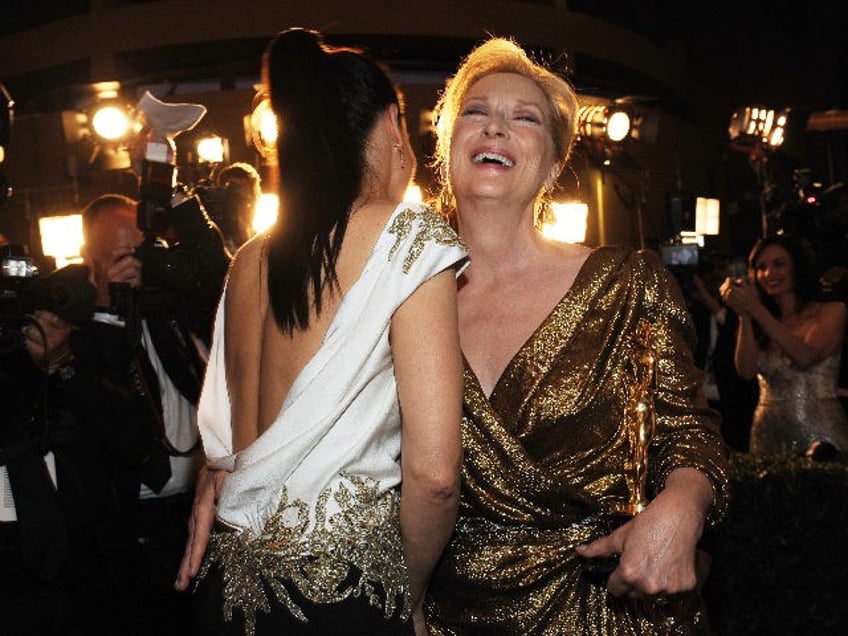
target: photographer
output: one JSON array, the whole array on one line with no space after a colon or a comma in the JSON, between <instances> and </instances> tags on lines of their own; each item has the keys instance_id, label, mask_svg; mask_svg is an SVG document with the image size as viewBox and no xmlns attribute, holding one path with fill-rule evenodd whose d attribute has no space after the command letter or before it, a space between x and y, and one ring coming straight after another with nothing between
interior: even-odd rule
<instances>
[{"instance_id":1,"label":"photographer","mask_svg":"<svg viewBox=\"0 0 848 636\"><path fill-rule=\"evenodd\" d=\"M229 251L234 254L238 248L253 235L253 220L258 202L262 194L261 176L252 165L245 162L235 162L225 166L216 173L213 187L203 189L200 194L205 206L222 231Z\"/></svg>"},{"instance_id":2,"label":"photographer","mask_svg":"<svg viewBox=\"0 0 848 636\"><path fill-rule=\"evenodd\" d=\"M96 198L83 210L84 260L91 267L97 292L95 317L83 330L90 333L102 377L121 385L141 399L146 420L145 462L135 475L135 493L138 498L135 519L135 535L142 558L139 605L145 617L140 633L160 635L186 633L185 599L173 590L172 583L182 555L196 474L201 462L196 418L196 405L205 368L205 351L213 313L229 260L219 233L195 199L177 202L163 213L176 222L160 229L170 240L169 246L158 245L153 235L140 230L142 203L121 195L109 194ZM197 257L199 249L204 271L180 272L186 261Z\"/></svg>"},{"instance_id":3,"label":"photographer","mask_svg":"<svg viewBox=\"0 0 848 636\"><path fill-rule=\"evenodd\" d=\"M20 315L26 324L16 345L0 351L0 602L4 636L86 633L95 636L127 633L121 626L132 625L131 566L135 550L127 500L120 498L128 468L141 462L142 430L136 402L128 392L98 379L87 362L88 343L67 315L63 317L39 308L31 314Z\"/></svg>"}]
</instances>

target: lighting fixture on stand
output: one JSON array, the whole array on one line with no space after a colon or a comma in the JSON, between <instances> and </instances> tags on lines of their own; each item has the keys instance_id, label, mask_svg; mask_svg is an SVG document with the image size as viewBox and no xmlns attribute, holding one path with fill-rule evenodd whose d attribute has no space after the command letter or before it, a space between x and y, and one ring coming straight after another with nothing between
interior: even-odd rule
<instances>
[{"instance_id":1,"label":"lighting fixture on stand","mask_svg":"<svg viewBox=\"0 0 848 636\"><path fill-rule=\"evenodd\" d=\"M728 132L732 149L748 154L749 160L756 173L760 190L760 207L762 236L769 234L768 221L768 194L772 189L767 165L769 155L781 146L785 139L789 113L789 109L777 110L761 106L739 107L732 115L728 127Z\"/></svg>"},{"instance_id":2,"label":"lighting fixture on stand","mask_svg":"<svg viewBox=\"0 0 848 636\"><path fill-rule=\"evenodd\" d=\"M785 137L785 131L788 119L788 109L778 111L760 106L750 106L737 109L731 116L728 131L731 141L749 148L761 147L768 149L775 149L783 144Z\"/></svg>"},{"instance_id":3,"label":"lighting fixture on stand","mask_svg":"<svg viewBox=\"0 0 848 636\"><path fill-rule=\"evenodd\" d=\"M262 157L271 164L276 160L276 144L279 128L279 123L270 103L270 99L266 93L260 91L254 98L252 112L244 118L245 137L248 144L253 145Z\"/></svg>"},{"instance_id":4,"label":"lighting fixture on stand","mask_svg":"<svg viewBox=\"0 0 848 636\"><path fill-rule=\"evenodd\" d=\"M80 254L83 243L82 220L81 214L76 213L64 215L46 216L38 218L39 233L41 238L42 252L45 256L49 256L55 259L56 269L72 263L78 263L82 261Z\"/></svg>"},{"instance_id":5,"label":"lighting fixture on stand","mask_svg":"<svg viewBox=\"0 0 848 636\"><path fill-rule=\"evenodd\" d=\"M588 205L582 202L574 201L575 202L551 203L551 214L552 218L543 224L541 230L544 235L555 240L572 243L583 243L586 239Z\"/></svg>"},{"instance_id":6,"label":"lighting fixture on stand","mask_svg":"<svg viewBox=\"0 0 848 636\"><path fill-rule=\"evenodd\" d=\"M720 199L701 197L696 197L696 205L695 209L696 225L695 232L700 235L709 235L714 236L719 234L720 216Z\"/></svg>"},{"instance_id":7,"label":"lighting fixture on stand","mask_svg":"<svg viewBox=\"0 0 848 636\"><path fill-rule=\"evenodd\" d=\"M133 106L125 102L120 95L120 84L116 82L101 82L93 85L90 90L95 94L85 106L79 109L62 111L62 122L66 143L73 144L84 141L92 145L89 161L90 166L99 160L99 164L106 169L123 169L131 166L127 146L138 133L140 126Z\"/></svg>"},{"instance_id":8,"label":"lighting fixture on stand","mask_svg":"<svg viewBox=\"0 0 848 636\"><path fill-rule=\"evenodd\" d=\"M196 140L194 146L196 162L200 164L210 164L215 165L229 162L229 147L228 140L216 134L200 135Z\"/></svg>"},{"instance_id":9,"label":"lighting fixture on stand","mask_svg":"<svg viewBox=\"0 0 848 636\"><path fill-rule=\"evenodd\" d=\"M633 130L634 117L628 108L614 104L593 104L580 106L578 111L577 132L577 143L584 148L596 159L606 166L611 164L613 156L617 151L630 137Z\"/></svg>"}]
</instances>

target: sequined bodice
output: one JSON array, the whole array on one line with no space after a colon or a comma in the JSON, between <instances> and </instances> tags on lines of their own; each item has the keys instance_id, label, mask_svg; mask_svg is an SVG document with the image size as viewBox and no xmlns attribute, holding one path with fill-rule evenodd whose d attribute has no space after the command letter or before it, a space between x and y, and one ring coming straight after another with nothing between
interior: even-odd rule
<instances>
[{"instance_id":1,"label":"sequined bodice","mask_svg":"<svg viewBox=\"0 0 848 636\"><path fill-rule=\"evenodd\" d=\"M773 347L760 354L758 361L758 376L761 404L788 401L804 403L824 398L836 398L837 381L840 361L839 352L804 370L800 369L784 354Z\"/></svg>"},{"instance_id":2,"label":"sequined bodice","mask_svg":"<svg viewBox=\"0 0 848 636\"><path fill-rule=\"evenodd\" d=\"M840 359L838 352L805 370L801 369L776 347L761 352L758 361L758 378L760 397L753 421L750 446L751 452L759 454L801 454L815 441L828 441L843 450L848 450L848 419L836 393Z\"/></svg>"}]
</instances>

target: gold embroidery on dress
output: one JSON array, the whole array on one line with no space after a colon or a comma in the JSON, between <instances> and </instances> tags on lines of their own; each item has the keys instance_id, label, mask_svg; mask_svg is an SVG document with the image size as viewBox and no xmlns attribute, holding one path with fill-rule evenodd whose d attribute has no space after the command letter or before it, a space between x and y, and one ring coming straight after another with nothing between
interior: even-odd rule
<instances>
[{"instance_id":1,"label":"gold embroidery on dress","mask_svg":"<svg viewBox=\"0 0 848 636\"><path fill-rule=\"evenodd\" d=\"M463 242L456 233L444 219L429 208L419 212L408 207L396 215L388 231L397 235L395 242L390 251L388 257L391 261L402 242L411 234L415 220L420 221L419 227L409 251L404 260L403 272L408 273L412 265L422 252L426 242L432 241L442 245L465 247Z\"/></svg>"},{"instance_id":2,"label":"gold embroidery on dress","mask_svg":"<svg viewBox=\"0 0 848 636\"><path fill-rule=\"evenodd\" d=\"M284 487L277 512L268 520L260 537L255 537L249 532L213 532L199 578L206 576L213 565L219 564L223 572L224 618L231 622L235 607L243 610L246 636L254 636L257 610L271 611L267 590L301 622L309 621L288 593L283 581L293 584L304 597L315 603L330 604L352 597L364 596L374 608L382 606L387 620L396 612L398 599L402 603L401 614L405 619L411 612L408 595L408 575L403 555L399 518L399 496L396 490L380 494L377 481L364 477L341 473L342 480L333 491L330 487L321 493L315 507L315 522L310 524L308 504L302 500L290 501ZM327 508L331 496L338 505L339 511L330 515ZM348 580L354 568L360 572Z\"/></svg>"}]
</instances>

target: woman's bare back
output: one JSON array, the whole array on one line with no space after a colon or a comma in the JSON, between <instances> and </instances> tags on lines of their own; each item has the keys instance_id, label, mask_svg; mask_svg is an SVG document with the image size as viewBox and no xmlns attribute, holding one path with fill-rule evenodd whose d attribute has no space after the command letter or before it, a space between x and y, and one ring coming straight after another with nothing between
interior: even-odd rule
<instances>
[{"instance_id":1,"label":"woman's bare back","mask_svg":"<svg viewBox=\"0 0 848 636\"><path fill-rule=\"evenodd\" d=\"M319 349L344 296L360 275L378 238L395 208L391 203L381 201L364 205L351 214L336 266L339 288L325 290L320 315L311 310L308 329L294 331L292 335L280 330L274 318L267 296L267 262L264 236L255 237L240 249L233 262L228 281L226 306L225 351L228 384L232 409L234 451L242 450L273 424L293 384L304 367Z\"/></svg>"}]
</instances>

